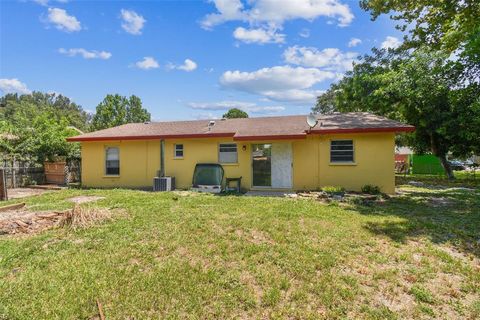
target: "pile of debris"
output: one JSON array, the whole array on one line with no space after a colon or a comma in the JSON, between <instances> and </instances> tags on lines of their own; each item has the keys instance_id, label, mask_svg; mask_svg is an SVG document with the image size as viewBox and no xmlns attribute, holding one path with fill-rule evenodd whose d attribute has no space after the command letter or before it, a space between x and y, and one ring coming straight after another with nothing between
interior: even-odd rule
<instances>
[{"instance_id":1,"label":"pile of debris","mask_svg":"<svg viewBox=\"0 0 480 320\"><path fill-rule=\"evenodd\" d=\"M15 234L24 233L29 234L38 232L55 227L69 227L74 229L87 227L96 222L111 218L111 214L109 210L96 208L85 208L75 205L72 209L68 209L63 211L53 211L33 212L26 210L25 203L21 203L2 207L0 209L0 235L5 234Z\"/></svg>"}]
</instances>

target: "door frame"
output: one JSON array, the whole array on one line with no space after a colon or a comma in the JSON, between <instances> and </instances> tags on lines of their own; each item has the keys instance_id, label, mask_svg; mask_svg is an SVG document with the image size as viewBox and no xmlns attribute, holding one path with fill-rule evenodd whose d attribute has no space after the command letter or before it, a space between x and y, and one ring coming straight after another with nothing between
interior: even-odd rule
<instances>
[{"instance_id":1,"label":"door frame","mask_svg":"<svg viewBox=\"0 0 480 320\"><path fill-rule=\"evenodd\" d=\"M250 146L250 169L251 173L250 176L251 180L251 184L250 188L253 190L291 190L293 189L294 181L294 172L293 161L294 157L293 150L293 146L292 142L260 142L258 143L251 143ZM272 185L268 186L254 186L253 181L254 181L253 176L254 175L253 168L253 145L264 145L266 144L270 144L273 148L273 144L289 144L289 145L291 149L291 157L290 170L291 174L290 181L290 187L280 188L282 187L273 187ZM273 160L273 153L271 156Z\"/></svg>"},{"instance_id":2,"label":"door frame","mask_svg":"<svg viewBox=\"0 0 480 320\"><path fill-rule=\"evenodd\" d=\"M251 143L250 146L250 158L251 184L251 189L272 189L271 183L270 182L270 186L255 186L254 183L254 179L253 160L253 151L254 153L253 145L264 145L268 144L272 145L272 143L266 142L261 142L257 143ZM270 169L270 181L271 179L271 167Z\"/></svg>"}]
</instances>

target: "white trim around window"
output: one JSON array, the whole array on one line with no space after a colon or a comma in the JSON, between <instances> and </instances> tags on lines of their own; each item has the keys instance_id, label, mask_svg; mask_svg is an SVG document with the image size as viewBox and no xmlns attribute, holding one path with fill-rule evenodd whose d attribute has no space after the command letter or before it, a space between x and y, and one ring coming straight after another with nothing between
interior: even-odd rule
<instances>
[{"instance_id":1,"label":"white trim around window","mask_svg":"<svg viewBox=\"0 0 480 320\"><path fill-rule=\"evenodd\" d=\"M184 157L184 145L182 144L174 144L174 159L183 159Z\"/></svg>"},{"instance_id":2,"label":"white trim around window","mask_svg":"<svg viewBox=\"0 0 480 320\"><path fill-rule=\"evenodd\" d=\"M218 146L218 161L219 163L228 164L234 164L238 163L238 147L236 143L220 143Z\"/></svg>"},{"instance_id":3,"label":"white trim around window","mask_svg":"<svg viewBox=\"0 0 480 320\"><path fill-rule=\"evenodd\" d=\"M105 176L119 176L120 174L120 164L119 147L115 147L111 146L113 147L106 147L105 150Z\"/></svg>"}]
</instances>

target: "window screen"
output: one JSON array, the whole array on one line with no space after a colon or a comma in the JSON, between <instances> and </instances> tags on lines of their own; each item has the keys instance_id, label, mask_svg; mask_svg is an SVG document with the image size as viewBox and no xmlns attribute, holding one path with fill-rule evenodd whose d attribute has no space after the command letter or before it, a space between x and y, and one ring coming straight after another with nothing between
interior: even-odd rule
<instances>
[{"instance_id":1,"label":"window screen","mask_svg":"<svg viewBox=\"0 0 480 320\"><path fill-rule=\"evenodd\" d=\"M174 155L175 158L183 158L184 154L183 144L175 144Z\"/></svg>"},{"instance_id":2,"label":"window screen","mask_svg":"<svg viewBox=\"0 0 480 320\"><path fill-rule=\"evenodd\" d=\"M226 144L219 144L219 162L222 163L237 163L238 159L237 150L237 146L238 145L234 144L224 143Z\"/></svg>"},{"instance_id":3,"label":"window screen","mask_svg":"<svg viewBox=\"0 0 480 320\"><path fill-rule=\"evenodd\" d=\"M119 164L119 148L117 147L109 147L107 148L106 149L106 165L105 163L106 169L106 175L119 175L120 171Z\"/></svg>"},{"instance_id":4,"label":"window screen","mask_svg":"<svg viewBox=\"0 0 480 320\"><path fill-rule=\"evenodd\" d=\"M353 140L335 140L331 142L330 155L330 162L334 163L341 162L354 162L354 151Z\"/></svg>"}]
</instances>

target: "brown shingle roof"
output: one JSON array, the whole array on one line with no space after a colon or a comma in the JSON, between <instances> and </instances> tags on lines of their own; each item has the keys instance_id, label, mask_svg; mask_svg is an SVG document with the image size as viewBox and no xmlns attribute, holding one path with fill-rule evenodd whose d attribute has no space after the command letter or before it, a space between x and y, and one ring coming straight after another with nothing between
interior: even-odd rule
<instances>
[{"instance_id":1,"label":"brown shingle roof","mask_svg":"<svg viewBox=\"0 0 480 320\"><path fill-rule=\"evenodd\" d=\"M305 115L249 118L237 119L205 120L162 122L140 123L132 123L84 134L79 136L69 138L68 141L140 140L147 139L188 138L225 137L232 137L236 140L285 139L305 138L307 134L365 132L398 132L413 131L415 127L368 113L357 113L336 113L328 115L317 115L318 123L311 131L307 124ZM211 121L216 123L212 126L208 126Z\"/></svg>"}]
</instances>

